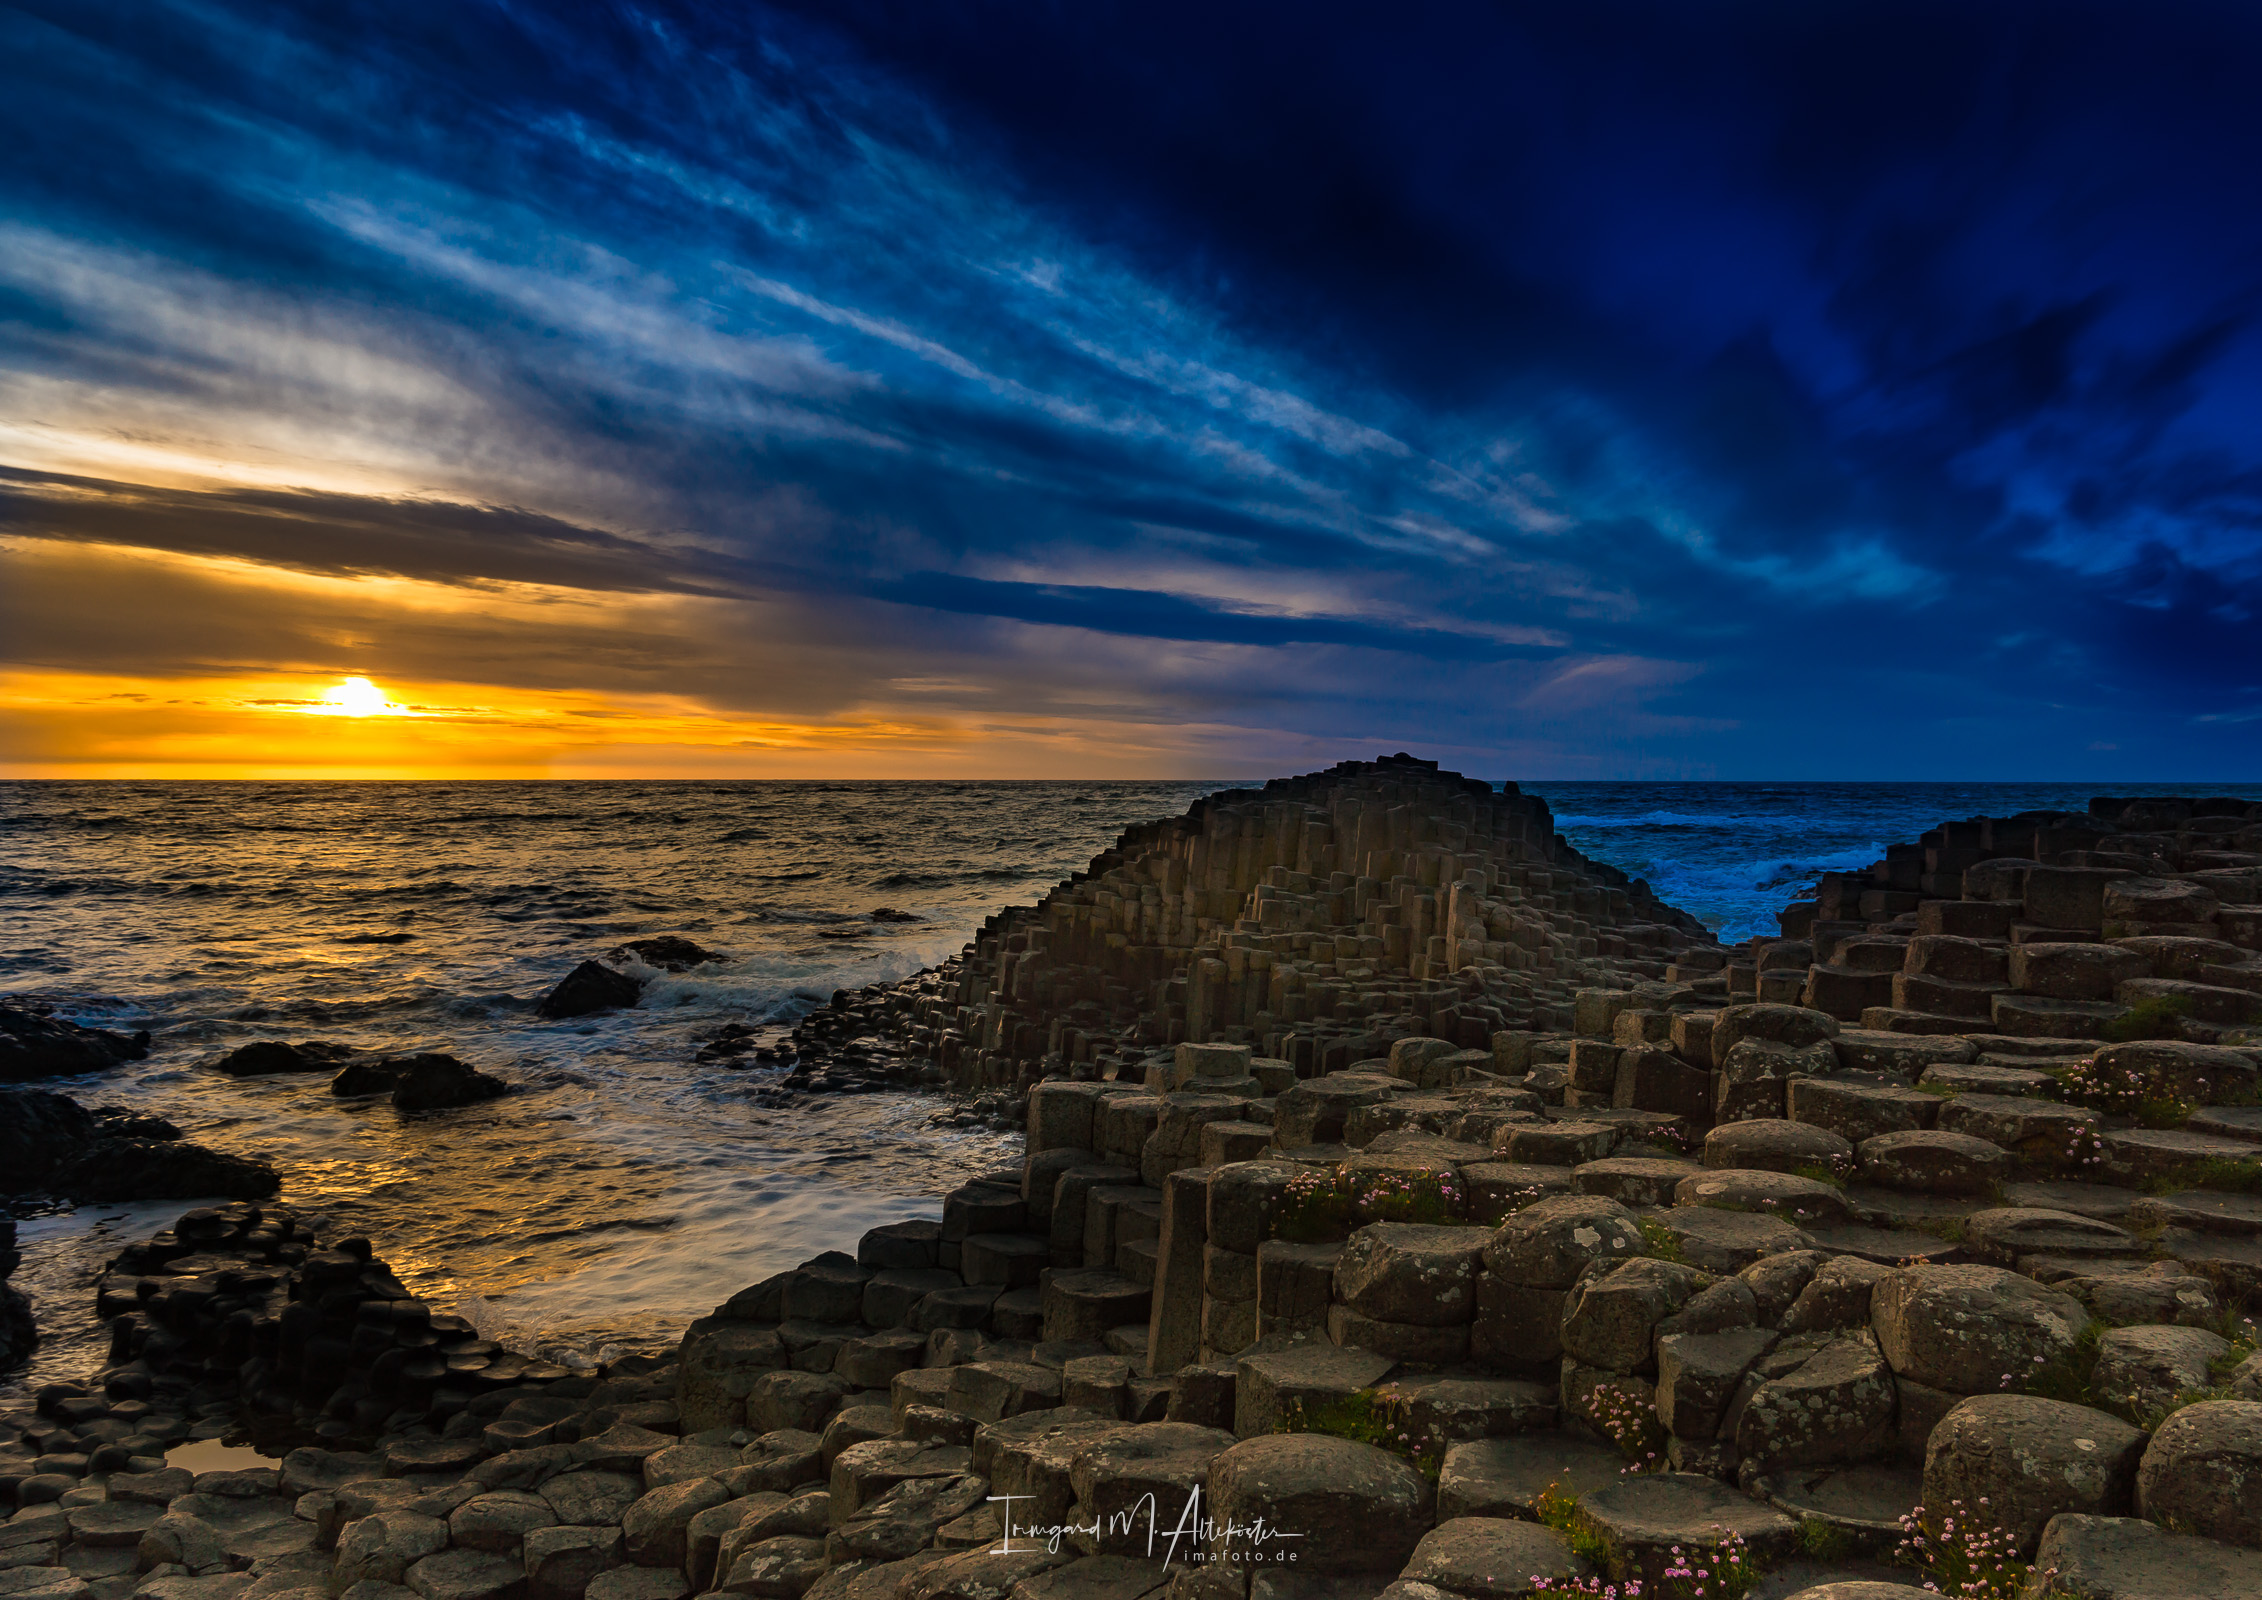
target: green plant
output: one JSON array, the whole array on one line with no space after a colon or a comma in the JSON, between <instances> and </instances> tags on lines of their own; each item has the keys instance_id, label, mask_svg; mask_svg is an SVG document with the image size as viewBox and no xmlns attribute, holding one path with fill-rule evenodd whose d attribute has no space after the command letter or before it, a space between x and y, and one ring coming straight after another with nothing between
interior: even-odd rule
<instances>
[{"instance_id":1,"label":"green plant","mask_svg":"<svg viewBox=\"0 0 2262 1600\"><path fill-rule=\"evenodd\" d=\"M2180 1127L2197 1107L2194 1101L2180 1094L2171 1078L2155 1069L2137 1071L2124 1066L2106 1064L2094 1056L2053 1074L2065 1100L2112 1117L2131 1118L2150 1128Z\"/></svg>"},{"instance_id":2,"label":"green plant","mask_svg":"<svg viewBox=\"0 0 2262 1600\"><path fill-rule=\"evenodd\" d=\"M1848 1559L1856 1552L1853 1537L1846 1529L1818 1517L1809 1516L1801 1519L1799 1526L1799 1543L1804 1554L1815 1560L1834 1563Z\"/></svg>"},{"instance_id":3,"label":"green plant","mask_svg":"<svg viewBox=\"0 0 2262 1600\"><path fill-rule=\"evenodd\" d=\"M1603 1382L1588 1390L1583 1407L1587 1420L1609 1437L1629 1462L1622 1470L1629 1473L1668 1471L1665 1431L1656 1414L1653 1398L1644 1390L1620 1383Z\"/></svg>"},{"instance_id":4,"label":"green plant","mask_svg":"<svg viewBox=\"0 0 2262 1600\"><path fill-rule=\"evenodd\" d=\"M1288 1433L1315 1433L1354 1440L1398 1455L1433 1481L1439 1476L1448 1442L1443 1437L1417 1430L1410 1422L1407 1403L1387 1389L1363 1389L1340 1398L1309 1404L1300 1400L1292 1403L1276 1431Z\"/></svg>"},{"instance_id":5,"label":"green plant","mask_svg":"<svg viewBox=\"0 0 2262 1600\"><path fill-rule=\"evenodd\" d=\"M1467 1193L1451 1168L1408 1172L1365 1172L1346 1179L1352 1209L1361 1220L1438 1225L1460 1223Z\"/></svg>"},{"instance_id":6,"label":"green plant","mask_svg":"<svg viewBox=\"0 0 2262 1600\"><path fill-rule=\"evenodd\" d=\"M2190 1004L2179 996L2151 996L2139 1001L2121 1016L2103 1025L2099 1035L2110 1042L2128 1042L2146 1040L2180 1038L2180 1022L2190 1014Z\"/></svg>"},{"instance_id":7,"label":"green plant","mask_svg":"<svg viewBox=\"0 0 2262 1600\"><path fill-rule=\"evenodd\" d=\"M1645 1242L1645 1254L1653 1258L1674 1263L1684 1263L1684 1254L1680 1238L1662 1223L1652 1218L1640 1218L1638 1224Z\"/></svg>"},{"instance_id":8,"label":"green plant","mask_svg":"<svg viewBox=\"0 0 2262 1600\"><path fill-rule=\"evenodd\" d=\"M1300 1172L1288 1179L1280 1208L1273 1222L1274 1236L1297 1243L1320 1243L1345 1238L1356 1215L1349 1184L1339 1169Z\"/></svg>"},{"instance_id":9,"label":"green plant","mask_svg":"<svg viewBox=\"0 0 2262 1600\"><path fill-rule=\"evenodd\" d=\"M1577 1495L1562 1490L1559 1482L1552 1482L1542 1490L1533 1503L1534 1516L1544 1525L1563 1535L1572 1553L1597 1566L1606 1565L1610 1553L1607 1540L1578 1516Z\"/></svg>"},{"instance_id":10,"label":"green plant","mask_svg":"<svg viewBox=\"0 0 2262 1600\"><path fill-rule=\"evenodd\" d=\"M1678 1545L1671 1547L1669 1564L1663 1569L1657 1595L1675 1600L1743 1600L1759 1582L1764 1572L1738 1533L1714 1526L1720 1537L1704 1547L1686 1550Z\"/></svg>"},{"instance_id":11,"label":"green plant","mask_svg":"<svg viewBox=\"0 0 2262 1600\"><path fill-rule=\"evenodd\" d=\"M2030 1173L2062 1179L2089 1180L2106 1163L2106 1148L2094 1124L2078 1124L2063 1135L2047 1133L2033 1135L2020 1143L2017 1152L2021 1166Z\"/></svg>"},{"instance_id":12,"label":"green plant","mask_svg":"<svg viewBox=\"0 0 2262 1600\"><path fill-rule=\"evenodd\" d=\"M2001 1388L2021 1393L2088 1406L2098 1405L2092 1382L2101 1337L2109 1325L2093 1318L2081 1329L2069 1354L2053 1361L2036 1356L2028 1373L2004 1373Z\"/></svg>"},{"instance_id":13,"label":"green plant","mask_svg":"<svg viewBox=\"0 0 2262 1600\"><path fill-rule=\"evenodd\" d=\"M2030 1563L2017 1558L2017 1541L2009 1532L1988 1522L1988 1499L1982 1496L1970 1509L1959 1498L1939 1513L1928 1513L1920 1504L1899 1519L1903 1537L1896 1552L1898 1559L1927 1573L1926 1589L1971 1600L2022 1600L2031 1579L2047 1580L2054 1568L2036 1576Z\"/></svg>"},{"instance_id":14,"label":"green plant","mask_svg":"<svg viewBox=\"0 0 2262 1600\"><path fill-rule=\"evenodd\" d=\"M2241 1193L2262 1193L2262 1160L2250 1158L2209 1157L2180 1167L2150 1180L2144 1185L2149 1193L2170 1194L2194 1188Z\"/></svg>"},{"instance_id":15,"label":"green plant","mask_svg":"<svg viewBox=\"0 0 2262 1600\"><path fill-rule=\"evenodd\" d=\"M1793 1175L1843 1189L1847 1182L1847 1168L1851 1164L1842 1159L1834 1162L1814 1162L1799 1164L1792 1169Z\"/></svg>"}]
</instances>

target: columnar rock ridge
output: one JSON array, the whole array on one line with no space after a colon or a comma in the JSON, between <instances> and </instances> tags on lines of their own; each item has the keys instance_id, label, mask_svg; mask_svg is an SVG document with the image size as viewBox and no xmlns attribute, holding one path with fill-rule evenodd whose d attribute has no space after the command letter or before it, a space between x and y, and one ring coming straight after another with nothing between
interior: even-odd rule
<instances>
[{"instance_id":1,"label":"columnar rock ridge","mask_svg":"<svg viewBox=\"0 0 2262 1600\"><path fill-rule=\"evenodd\" d=\"M2037 1569L2029 1600L2200 1600L2262 1591L2262 1172L2261 1045L2181 991L2130 990L2071 1013L1996 1002L2057 996L2007 983L1952 1010L1922 984L1855 1018L1747 992L1738 964L1627 897L1625 921L1669 932L1627 956L1553 922L1536 945L1456 934L1476 981L1428 1012L1389 1004L1431 980L1428 944L1364 1004L1326 1019L1210 1008L1214 995L1249 999L1245 913L1187 946L1246 954L1113 1031L1066 1019L1146 940L1147 907L1092 891L993 927L989 965L961 964L965 996L920 1022L937 1042L975 1001L1017 1031L960 1045L953 1072L1004 1089L1030 1074L1023 1159L955 1189L936 1221L894 1223L742 1291L686 1331L674 1359L591 1375L431 1368L433 1319L356 1262L345 1392L279 1469L192 1476L146 1454L152 1415L218 1417L230 1358L284 1338L268 1272L314 1242L247 1206L180 1223L172 1247L121 1262L104 1307L135 1316L97 1393L46 1390L15 1454L0 1592L75 1600L685 1600L1497 1600L1560 1577L1641 1578L1657 1594L1683 1559L1731 1533L1805 1600L1905 1600L1926 1575L1883 1567L1910 1516L1978 1531ZM2248 994L2262 959L2221 888L2208 935L2127 914L2142 896L2035 853L2012 898L1993 859L1925 869L1914 906L1874 903L1864 938L1907 945L1901 975L1976 986L2040 949L2152 972L2204 944L2203 988ZM1536 965L1497 963L1539 997L1513 1013L1483 951L1505 944L1580 975L1559 1001ZM304 1405L319 1376L305 1345L296 1369L240 1367L239 1384ZM2061 883L2097 882L2096 923L2061 921ZM2173 883L2227 869L2185 853L2135 877ZM881 1016L870 997L840 996L839 1033ZM1097 925L1066 949L1048 937L1082 905Z\"/></svg>"},{"instance_id":2,"label":"columnar rock ridge","mask_svg":"<svg viewBox=\"0 0 2262 1600\"><path fill-rule=\"evenodd\" d=\"M887 1067L879 1052L840 1048L859 1034L894 1034L904 1060L965 1091L1023 1088L1053 1066L1101 1078L1135 1065L1149 1049L1185 1040L1242 1042L1306 1071L1340 1067L1417 1032L1485 1049L1499 1030L1568 1027L1572 992L1595 982L1663 977L1677 954L1713 944L1698 921L1658 900L1645 883L1583 856L1554 831L1546 802L1402 755L1205 796L1181 817L1137 826L1037 904L993 915L961 957L904 985L843 995L796 1031L793 1086L832 1087Z\"/></svg>"},{"instance_id":3,"label":"columnar rock ridge","mask_svg":"<svg viewBox=\"0 0 2262 1600\"><path fill-rule=\"evenodd\" d=\"M2262 803L2234 797L2099 798L2084 813L2044 812L1945 823L1861 871L1823 874L1811 895L1781 912L1782 938L1752 940L1729 952L1726 972L1732 996L1801 1004L1864 1027L1911 1034L2001 1034L2072 1041L2095 1039L2137 1007L2177 1018L2185 1035L2202 1040L2262 1022L2254 953L2262 948Z\"/></svg>"}]
</instances>

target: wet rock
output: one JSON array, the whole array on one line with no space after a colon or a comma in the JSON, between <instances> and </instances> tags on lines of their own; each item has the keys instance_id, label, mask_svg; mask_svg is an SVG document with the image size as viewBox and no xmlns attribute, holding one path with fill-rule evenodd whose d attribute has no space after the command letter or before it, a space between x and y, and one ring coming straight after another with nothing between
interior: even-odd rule
<instances>
[{"instance_id":1,"label":"wet rock","mask_svg":"<svg viewBox=\"0 0 2262 1600\"><path fill-rule=\"evenodd\" d=\"M596 961L583 961L538 1002L535 1008L538 1015L551 1019L568 1019L614 1009L633 1007L641 995L641 986L636 980Z\"/></svg>"},{"instance_id":2,"label":"wet rock","mask_svg":"<svg viewBox=\"0 0 2262 1600\"><path fill-rule=\"evenodd\" d=\"M2020 1554L2030 1553L2050 1518L2064 1512L2109 1516L2125 1514L2132 1502L2145 1435L2121 1420L2091 1408L2020 1394L1977 1395L1958 1404L1931 1432L1924 1464L1923 1504L1941 1509L1960 1499L1970 1515L1983 1515L2005 1529Z\"/></svg>"},{"instance_id":3,"label":"wet rock","mask_svg":"<svg viewBox=\"0 0 2262 1600\"><path fill-rule=\"evenodd\" d=\"M634 958L649 966L673 973L680 973L700 965L729 959L723 954L709 950L690 939L669 935L627 941L607 953L617 958ZM576 1013L558 1012L549 1015L570 1015Z\"/></svg>"},{"instance_id":4,"label":"wet rock","mask_svg":"<svg viewBox=\"0 0 2262 1600\"><path fill-rule=\"evenodd\" d=\"M84 1203L109 1203L138 1200L214 1197L255 1200L275 1194L280 1186L279 1176L267 1163L178 1140L160 1141L104 1138L79 1150L53 1174L47 1187Z\"/></svg>"},{"instance_id":5,"label":"wet rock","mask_svg":"<svg viewBox=\"0 0 2262 1600\"><path fill-rule=\"evenodd\" d=\"M215 1196L250 1199L272 1195L279 1185L274 1171L264 1164L180 1141L178 1130L162 1120L84 1107L66 1096L42 1089L0 1091L0 1193L52 1193L84 1203Z\"/></svg>"},{"instance_id":6,"label":"wet rock","mask_svg":"<svg viewBox=\"0 0 2262 1600\"><path fill-rule=\"evenodd\" d=\"M2176 1411L2154 1432L2136 1477L2137 1502L2142 1515L2206 1537L2247 1546L2262 1545L2262 1401L2228 1400L2202 1402Z\"/></svg>"},{"instance_id":7,"label":"wet rock","mask_svg":"<svg viewBox=\"0 0 2262 1600\"><path fill-rule=\"evenodd\" d=\"M10 1005L0 1005L0 1082L20 1082L103 1070L148 1055L148 1033L128 1036L76 1024L37 1011Z\"/></svg>"},{"instance_id":8,"label":"wet rock","mask_svg":"<svg viewBox=\"0 0 2262 1600\"><path fill-rule=\"evenodd\" d=\"M359 1053L350 1046L312 1040L295 1044L273 1040L260 1040L238 1047L212 1063L213 1070L235 1077L263 1076L327 1071L334 1072Z\"/></svg>"},{"instance_id":9,"label":"wet rock","mask_svg":"<svg viewBox=\"0 0 2262 1600\"><path fill-rule=\"evenodd\" d=\"M499 1079L476 1070L452 1056L439 1053L422 1053L398 1059L392 1064L399 1069L390 1095L397 1110L412 1112L454 1108L496 1098L508 1092L508 1085Z\"/></svg>"}]
</instances>

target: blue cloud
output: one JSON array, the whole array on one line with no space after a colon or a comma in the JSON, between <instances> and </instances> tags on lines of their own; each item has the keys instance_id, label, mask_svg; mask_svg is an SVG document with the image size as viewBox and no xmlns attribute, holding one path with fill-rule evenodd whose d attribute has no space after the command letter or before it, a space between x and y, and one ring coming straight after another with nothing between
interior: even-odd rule
<instances>
[{"instance_id":1,"label":"blue cloud","mask_svg":"<svg viewBox=\"0 0 2262 1600\"><path fill-rule=\"evenodd\" d=\"M22 156L0 175L0 336L19 536L110 539L308 567L732 596L774 596L952 655L951 679L1023 682L1043 650L1098 652L1119 676L1122 713L1445 745L1571 773L2253 776L2262 584L2262 348L2256 336L2262 22L2215 5L1761 8L1441 6L1420 11L828 0L820 6L206 4L26 6L0 16L0 132Z\"/></svg>"}]
</instances>

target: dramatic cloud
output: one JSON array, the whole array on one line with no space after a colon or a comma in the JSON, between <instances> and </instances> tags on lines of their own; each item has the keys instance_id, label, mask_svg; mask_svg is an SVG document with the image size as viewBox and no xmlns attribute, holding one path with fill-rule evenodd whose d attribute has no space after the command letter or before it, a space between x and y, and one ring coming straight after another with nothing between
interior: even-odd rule
<instances>
[{"instance_id":1,"label":"dramatic cloud","mask_svg":"<svg viewBox=\"0 0 2262 1600\"><path fill-rule=\"evenodd\" d=\"M761 6L270 5L217 0L0 12L0 195L0 650L27 701L0 755L26 771L134 763L133 682L192 684L211 738L152 766L221 765L228 738L335 736L272 706L345 673L413 686L438 726L517 727L510 770L984 771L1236 772L1411 745L1496 775L2239 777L2262 773L2262 429L2259 21L2220 5L1522 6L1300 8L867 0ZM407 718L374 765L415 766Z\"/></svg>"}]
</instances>

